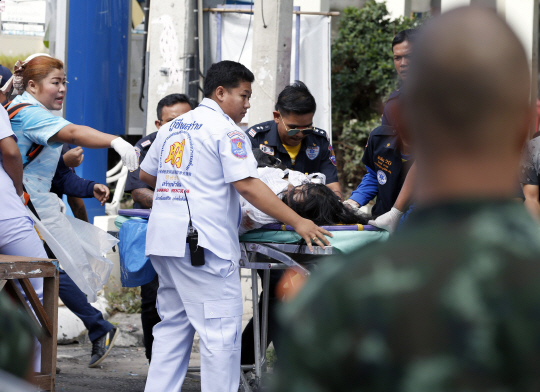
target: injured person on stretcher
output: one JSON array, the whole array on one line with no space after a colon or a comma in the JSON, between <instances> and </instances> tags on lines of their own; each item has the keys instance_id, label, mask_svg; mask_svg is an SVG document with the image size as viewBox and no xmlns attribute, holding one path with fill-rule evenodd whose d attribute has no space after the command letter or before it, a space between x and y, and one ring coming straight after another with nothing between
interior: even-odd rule
<instances>
[{"instance_id":1,"label":"injured person on stretcher","mask_svg":"<svg viewBox=\"0 0 540 392\"><path fill-rule=\"evenodd\" d=\"M308 175L289 169L284 170L278 167L258 167L259 177L281 200L300 216L311 220L319 226L342 224L367 224L371 216L363 213L341 202L338 196L329 188L325 184L326 179L323 173L315 173ZM278 223L275 219L258 210L246 200L241 198L242 217L239 229L239 236L249 231L260 228L267 224Z\"/></svg>"}]
</instances>

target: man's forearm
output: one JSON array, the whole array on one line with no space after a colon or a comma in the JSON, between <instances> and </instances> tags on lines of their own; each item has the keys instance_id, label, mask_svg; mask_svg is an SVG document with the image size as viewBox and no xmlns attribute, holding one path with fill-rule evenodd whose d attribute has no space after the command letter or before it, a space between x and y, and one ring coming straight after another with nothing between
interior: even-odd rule
<instances>
[{"instance_id":1,"label":"man's forearm","mask_svg":"<svg viewBox=\"0 0 540 392\"><path fill-rule=\"evenodd\" d=\"M540 204L538 200L534 200L526 199L524 203L526 208L532 216L538 220L540 220Z\"/></svg>"},{"instance_id":2,"label":"man's forearm","mask_svg":"<svg viewBox=\"0 0 540 392\"><path fill-rule=\"evenodd\" d=\"M341 188L339 182L332 182L334 183L327 184L327 187L331 189L339 198L341 201L343 198Z\"/></svg>"},{"instance_id":3,"label":"man's forearm","mask_svg":"<svg viewBox=\"0 0 540 392\"><path fill-rule=\"evenodd\" d=\"M134 189L131 193L134 202L139 203L142 207L147 209L152 208L153 202L154 191L150 189L144 188L137 188L139 189Z\"/></svg>"},{"instance_id":4,"label":"man's forearm","mask_svg":"<svg viewBox=\"0 0 540 392\"><path fill-rule=\"evenodd\" d=\"M88 222L88 217L84 202L81 198L71 196L67 196L68 205L69 204L73 214L76 218L86 222Z\"/></svg>"},{"instance_id":5,"label":"man's forearm","mask_svg":"<svg viewBox=\"0 0 540 392\"><path fill-rule=\"evenodd\" d=\"M4 157L3 163L5 171L9 175L12 180L16 190L17 194L20 195L23 193L23 172L22 159L19 155L19 158L15 157L14 158L10 157Z\"/></svg>"},{"instance_id":6,"label":"man's forearm","mask_svg":"<svg viewBox=\"0 0 540 392\"><path fill-rule=\"evenodd\" d=\"M12 180L18 195L23 194L23 170L22 157L14 139L10 137L0 140L0 151L2 155L4 169Z\"/></svg>"}]
</instances>

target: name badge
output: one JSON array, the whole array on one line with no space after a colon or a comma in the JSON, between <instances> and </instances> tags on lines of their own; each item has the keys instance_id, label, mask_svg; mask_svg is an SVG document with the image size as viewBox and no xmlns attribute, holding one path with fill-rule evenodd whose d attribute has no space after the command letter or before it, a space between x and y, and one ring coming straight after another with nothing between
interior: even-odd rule
<instances>
[{"instance_id":1,"label":"name badge","mask_svg":"<svg viewBox=\"0 0 540 392\"><path fill-rule=\"evenodd\" d=\"M260 146L259 147L262 152L269 155L274 156L274 148L269 146L263 145L265 144L260 144Z\"/></svg>"}]
</instances>

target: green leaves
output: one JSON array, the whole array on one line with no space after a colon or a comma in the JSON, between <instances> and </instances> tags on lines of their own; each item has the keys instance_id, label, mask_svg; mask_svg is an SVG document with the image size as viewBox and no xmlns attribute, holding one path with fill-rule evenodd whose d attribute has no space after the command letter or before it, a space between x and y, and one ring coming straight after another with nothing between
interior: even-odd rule
<instances>
[{"instance_id":1,"label":"green leaves","mask_svg":"<svg viewBox=\"0 0 540 392\"><path fill-rule=\"evenodd\" d=\"M360 162L369 133L374 128L379 125L383 107L383 99L397 86L397 77L393 62L393 57L391 45L393 38L399 31L419 25L422 21L406 18L390 19L385 3L379 3L374 0L368 0L362 8L349 7L344 10L340 22L338 34L332 45L332 80L333 136L342 186L349 182L356 186L365 172L365 168Z\"/></svg>"}]
</instances>

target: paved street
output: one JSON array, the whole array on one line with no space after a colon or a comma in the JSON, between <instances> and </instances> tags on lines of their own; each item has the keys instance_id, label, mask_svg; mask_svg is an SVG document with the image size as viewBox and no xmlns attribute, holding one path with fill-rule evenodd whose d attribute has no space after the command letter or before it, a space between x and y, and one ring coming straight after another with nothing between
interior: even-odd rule
<instances>
[{"instance_id":1,"label":"paved street","mask_svg":"<svg viewBox=\"0 0 540 392\"><path fill-rule=\"evenodd\" d=\"M58 359L57 366L62 371L57 376L57 391L82 392L104 391L115 392L143 392L148 369L148 362L145 356L143 347L114 347L108 357L96 368L87 368L90 357L91 344L58 345ZM198 380L188 379L181 391L190 392L200 391L200 384ZM194 353L193 357L198 361L198 354Z\"/></svg>"}]
</instances>

